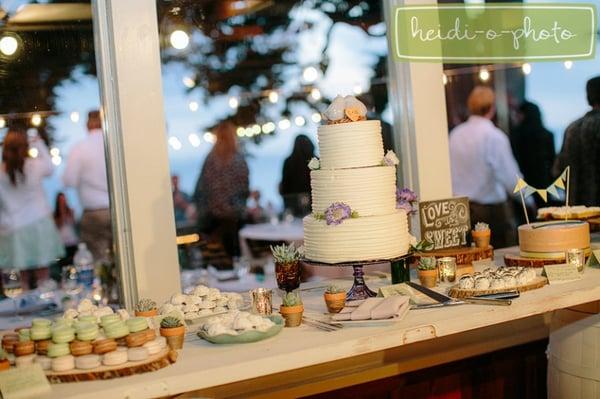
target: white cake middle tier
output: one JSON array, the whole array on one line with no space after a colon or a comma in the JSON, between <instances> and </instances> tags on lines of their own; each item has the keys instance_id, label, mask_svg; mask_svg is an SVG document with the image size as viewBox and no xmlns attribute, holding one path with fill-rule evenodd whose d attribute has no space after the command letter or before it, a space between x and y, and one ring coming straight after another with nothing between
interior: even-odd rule
<instances>
[{"instance_id":1,"label":"white cake middle tier","mask_svg":"<svg viewBox=\"0 0 600 399\"><path fill-rule=\"evenodd\" d=\"M332 203L342 202L348 205L361 216L368 216L389 214L394 212L396 205L396 166L376 166L372 167L345 169L327 169L315 170L311 172L312 208L313 213L322 214Z\"/></svg>"},{"instance_id":2,"label":"white cake middle tier","mask_svg":"<svg viewBox=\"0 0 600 399\"><path fill-rule=\"evenodd\" d=\"M347 219L338 225L327 225L325 220L316 220L311 214L303 219L304 229L304 245L306 258L315 261L327 263L337 263L353 261L379 260L390 259L404 255L409 251L410 237L408 230L407 216L405 210L396 210L392 214L377 216L362 217Z\"/></svg>"}]
</instances>

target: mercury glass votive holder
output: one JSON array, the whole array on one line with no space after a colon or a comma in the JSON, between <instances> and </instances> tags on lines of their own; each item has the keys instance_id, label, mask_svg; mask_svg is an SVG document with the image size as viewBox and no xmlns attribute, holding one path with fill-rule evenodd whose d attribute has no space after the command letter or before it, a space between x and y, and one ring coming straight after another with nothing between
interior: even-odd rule
<instances>
[{"instance_id":1,"label":"mercury glass votive holder","mask_svg":"<svg viewBox=\"0 0 600 399\"><path fill-rule=\"evenodd\" d=\"M570 249L565 252L565 260L567 264L572 265L576 267L578 272L583 272L585 263L585 253L583 249L576 248L574 249Z\"/></svg>"},{"instance_id":2,"label":"mercury glass votive holder","mask_svg":"<svg viewBox=\"0 0 600 399\"><path fill-rule=\"evenodd\" d=\"M438 259L437 258L437 263L440 282L454 282L456 279L456 274L457 270L456 263L456 259L452 257L443 257Z\"/></svg>"},{"instance_id":3,"label":"mercury glass votive holder","mask_svg":"<svg viewBox=\"0 0 600 399\"><path fill-rule=\"evenodd\" d=\"M263 288L258 288L250 291L252 299L252 309L253 313L259 314L263 316L268 316L272 314L272 290Z\"/></svg>"}]
</instances>

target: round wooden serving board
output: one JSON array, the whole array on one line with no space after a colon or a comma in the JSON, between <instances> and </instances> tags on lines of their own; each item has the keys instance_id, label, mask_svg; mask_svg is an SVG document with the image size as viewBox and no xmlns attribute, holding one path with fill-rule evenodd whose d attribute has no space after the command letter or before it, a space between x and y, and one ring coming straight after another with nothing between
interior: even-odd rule
<instances>
[{"instance_id":1,"label":"round wooden serving board","mask_svg":"<svg viewBox=\"0 0 600 399\"><path fill-rule=\"evenodd\" d=\"M547 278L545 277L538 276L530 283L526 285L518 286L514 288L494 289L485 290L463 289L458 288L458 285L451 287L448 293L448 295L454 298L463 298L475 296L480 295L485 295L494 294L512 291L516 291L523 292L535 289L541 288L548 283Z\"/></svg>"},{"instance_id":2,"label":"round wooden serving board","mask_svg":"<svg viewBox=\"0 0 600 399\"><path fill-rule=\"evenodd\" d=\"M167 347L160 352L150 356L147 360L138 362L129 362L116 366L101 366L95 369L85 370L74 369L69 371L61 372L46 371L46 375L49 381L54 384L76 382L99 380L104 380L129 376L158 370L168 366L176 361L177 355L176 351L171 350Z\"/></svg>"},{"instance_id":3,"label":"round wooden serving board","mask_svg":"<svg viewBox=\"0 0 600 399\"><path fill-rule=\"evenodd\" d=\"M464 274L469 274L473 272L472 262L485 259L494 259L494 250L492 246L488 246L487 248L470 247L448 248L450 249L435 250L423 252L418 252L413 255L417 262L422 257L432 256L437 258L446 257L452 257L456 258L457 268L457 275L460 276Z\"/></svg>"}]
</instances>

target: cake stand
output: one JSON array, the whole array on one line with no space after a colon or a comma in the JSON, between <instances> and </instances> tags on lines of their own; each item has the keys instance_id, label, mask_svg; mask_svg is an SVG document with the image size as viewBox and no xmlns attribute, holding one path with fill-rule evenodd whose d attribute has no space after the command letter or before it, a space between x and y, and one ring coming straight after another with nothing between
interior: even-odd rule
<instances>
[{"instance_id":1,"label":"cake stand","mask_svg":"<svg viewBox=\"0 0 600 399\"><path fill-rule=\"evenodd\" d=\"M384 259L360 261L353 261L337 263L328 263L315 261L308 259L303 259L302 262L310 266L331 267L352 267L354 279L353 285L347 293L347 300L349 301L366 299L377 295L375 292L368 288L364 279L364 272L363 267L366 266L384 263L388 262L392 264L411 257L411 254L407 254L399 257Z\"/></svg>"}]
</instances>

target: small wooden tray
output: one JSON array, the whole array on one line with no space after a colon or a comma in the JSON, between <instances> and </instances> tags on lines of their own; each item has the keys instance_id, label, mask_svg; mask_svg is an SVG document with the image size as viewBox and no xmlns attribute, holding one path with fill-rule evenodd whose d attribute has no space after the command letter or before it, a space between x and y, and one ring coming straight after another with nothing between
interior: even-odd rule
<instances>
[{"instance_id":1,"label":"small wooden tray","mask_svg":"<svg viewBox=\"0 0 600 399\"><path fill-rule=\"evenodd\" d=\"M81 370L77 369L61 372L46 371L46 375L49 381L55 384L87 381L102 380L124 377L158 370L168 366L176 361L178 352L171 350L167 347L160 352L150 356L147 360L139 362L129 362L116 366L101 366L97 368L89 370Z\"/></svg>"},{"instance_id":2,"label":"small wooden tray","mask_svg":"<svg viewBox=\"0 0 600 399\"><path fill-rule=\"evenodd\" d=\"M532 282L526 285L519 286L512 288L482 290L466 289L460 289L457 284L449 289L448 295L454 298L463 298L480 295L485 295L501 293L511 291L515 291L523 292L531 290L540 288L547 284L548 282L546 277L537 276Z\"/></svg>"},{"instance_id":3,"label":"small wooden tray","mask_svg":"<svg viewBox=\"0 0 600 399\"><path fill-rule=\"evenodd\" d=\"M444 257L455 257L457 265L464 265L471 264L475 261L486 259L488 258L493 259L494 257L494 249L491 245L486 248L470 247L463 247L429 251L423 252L418 252L413 255L417 261L422 257L432 256L437 258Z\"/></svg>"}]
</instances>

